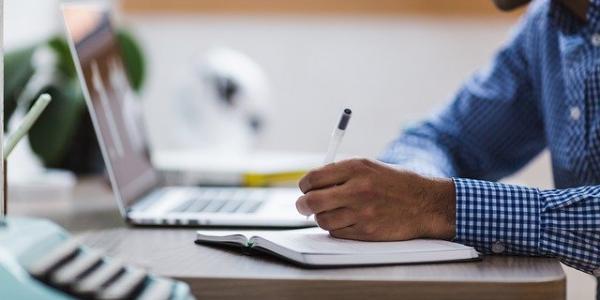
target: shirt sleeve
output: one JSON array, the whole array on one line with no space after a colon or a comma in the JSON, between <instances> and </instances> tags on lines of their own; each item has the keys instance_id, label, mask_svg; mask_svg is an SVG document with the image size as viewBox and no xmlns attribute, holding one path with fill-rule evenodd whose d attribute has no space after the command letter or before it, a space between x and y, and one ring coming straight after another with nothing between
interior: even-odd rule
<instances>
[{"instance_id":1,"label":"shirt sleeve","mask_svg":"<svg viewBox=\"0 0 600 300\"><path fill-rule=\"evenodd\" d=\"M482 253L546 256L555 257L565 264L596 276L600 276L600 212L600 186L590 186L568 189L548 190L542 191L537 189L477 180L454 178L456 190L456 242L472 246Z\"/></svg>"},{"instance_id":2,"label":"shirt sleeve","mask_svg":"<svg viewBox=\"0 0 600 300\"><path fill-rule=\"evenodd\" d=\"M499 51L490 65L473 76L459 91L447 107L434 117L407 130L387 148L381 157L383 161L432 175L453 177L456 188L456 241L474 247L484 253L498 253L558 257L563 263L600 277L600 186L590 186L568 189L542 190L491 182L499 179L521 168L546 146L543 123L529 65L534 60L527 56L536 48L531 45L530 38L535 26L535 19L526 17L517 28L509 42ZM482 181L463 178L478 178Z\"/></svg>"},{"instance_id":3,"label":"shirt sleeve","mask_svg":"<svg viewBox=\"0 0 600 300\"><path fill-rule=\"evenodd\" d=\"M497 180L514 172L522 167L546 146L543 123L530 76L528 52L524 50L530 40L528 31L530 20L526 17L517 28L507 43L496 55L491 63L468 80L445 108L430 119L408 129L397 139L391 143L380 157L382 161L432 176L461 177Z\"/></svg>"}]
</instances>

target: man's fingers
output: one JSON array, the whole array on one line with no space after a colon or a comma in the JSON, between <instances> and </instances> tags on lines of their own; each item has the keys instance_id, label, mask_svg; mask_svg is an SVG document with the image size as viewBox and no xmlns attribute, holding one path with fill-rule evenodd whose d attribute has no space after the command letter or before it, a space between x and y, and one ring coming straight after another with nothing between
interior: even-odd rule
<instances>
[{"instance_id":1,"label":"man's fingers","mask_svg":"<svg viewBox=\"0 0 600 300\"><path fill-rule=\"evenodd\" d=\"M331 236L336 238L345 239L360 240L361 234L354 226L350 226L335 230L333 230L329 231L329 232Z\"/></svg>"},{"instance_id":2,"label":"man's fingers","mask_svg":"<svg viewBox=\"0 0 600 300\"><path fill-rule=\"evenodd\" d=\"M332 163L313 170L308 173L300 180L299 185L300 190L304 193L306 193L312 190L319 189L335 185L342 184L352 177L353 173L352 168L352 160L348 160L335 163Z\"/></svg>"},{"instance_id":3,"label":"man's fingers","mask_svg":"<svg viewBox=\"0 0 600 300\"><path fill-rule=\"evenodd\" d=\"M346 191L348 187L345 185L337 185L329 188L310 191L298 199L296 203L296 207L299 213L307 216L313 214L318 214L327 211L343 207L350 201L350 195Z\"/></svg>"},{"instance_id":4,"label":"man's fingers","mask_svg":"<svg viewBox=\"0 0 600 300\"><path fill-rule=\"evenodd\" d=\"M344 207L320 213L315 216L315 219L318 225L323 229L328 231L341 229L349 226L353 225L356 221L355 215L351 209Z\"/></svg>"}]
</instances>

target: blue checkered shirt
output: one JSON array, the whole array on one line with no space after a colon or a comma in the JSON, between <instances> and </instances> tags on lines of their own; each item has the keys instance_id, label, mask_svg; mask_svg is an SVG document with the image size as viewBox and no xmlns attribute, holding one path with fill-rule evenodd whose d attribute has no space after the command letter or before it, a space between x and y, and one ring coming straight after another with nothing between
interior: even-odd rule
<instances>
[{"instance_id":1,"label":"blue checkered shirt","mask_svg":"<svg viewBox=\"0 0 600 300\"><path fill-rule=\"evenodd\" d=\"M600 275L600 0L591 0L586 23L581 21L559 3L548 0L534 2L507 42L499 51L489 66L479 71L465 83L447 106L433 117L408 129L383 152L381 160L437 176L453 177L456 189L456 241L474 247L481 252L557 257L564 263L591 274ZM554 179L557 189L547 190L503 184L496 181L518 170L545 148L551 152Z\"/></svg>"}]
</instances>

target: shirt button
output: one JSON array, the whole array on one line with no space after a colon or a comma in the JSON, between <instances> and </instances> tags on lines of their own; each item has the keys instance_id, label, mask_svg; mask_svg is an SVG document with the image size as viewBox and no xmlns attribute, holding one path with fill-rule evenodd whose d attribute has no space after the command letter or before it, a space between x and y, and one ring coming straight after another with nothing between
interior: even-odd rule
<instances>
[{"instance_id":1,"label":"shirt button","mask_svg":"<svg viewBox=\"0 0 600 300\"><path fill-rule=\"evenodd\" d=\"M577 107L571 107L570 110L570 115L571 119L576 121L579 120L581 116L581 112L579 108Z\"/></svg>"},{"instance_id":2,"label":"shirt button","mask_svg":"<svg viewBox=\"0 0 600 300\"><path fill-rule=\"evenodd\" d=\"M499 254L504 252L505 251L505 247L503 243L499 241L495 241L492 245L491 249L493 253Z\"/></svg>"},{"instance_id":3,"label":"shirt button","mask_svg":"<svg viewBox=\"0 0 600 300\"><path fill-rule=\"evenodd\" d=\"M596 47L600 46L600 33L596 33L591 36L591 41L592 45Z\"/></svg>"}]
</instances>

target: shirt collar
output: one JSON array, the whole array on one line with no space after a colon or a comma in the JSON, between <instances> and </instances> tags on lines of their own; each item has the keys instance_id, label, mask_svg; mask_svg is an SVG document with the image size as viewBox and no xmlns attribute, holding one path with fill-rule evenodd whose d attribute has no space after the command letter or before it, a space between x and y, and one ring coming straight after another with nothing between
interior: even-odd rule
<instances>
[{"instance_id":1,"label":"shirt collar","mask_svg":"<svg viewBox=\"0 0 600 300\"><path fill-rule=\"evenodd\" d=\"M596 31L600 30L600 0L591 0L589 4L588 10L587 13L587 22L591 28L595 31Z\"/></svg>"},{"instance_id":2,"label":"shirt collar","mask_svg":"<svg viewBox=\"0 0 600 300\"><path fill-rule=\"evenodd\" d=\"M583 21L575 15L558 0L551 0L549 13L551 21L563 32L569 34L580 32L587 33L595 33L600 31L600 0L590 0L587 13L587 20Z\"/></svg>"}]
</instances>

